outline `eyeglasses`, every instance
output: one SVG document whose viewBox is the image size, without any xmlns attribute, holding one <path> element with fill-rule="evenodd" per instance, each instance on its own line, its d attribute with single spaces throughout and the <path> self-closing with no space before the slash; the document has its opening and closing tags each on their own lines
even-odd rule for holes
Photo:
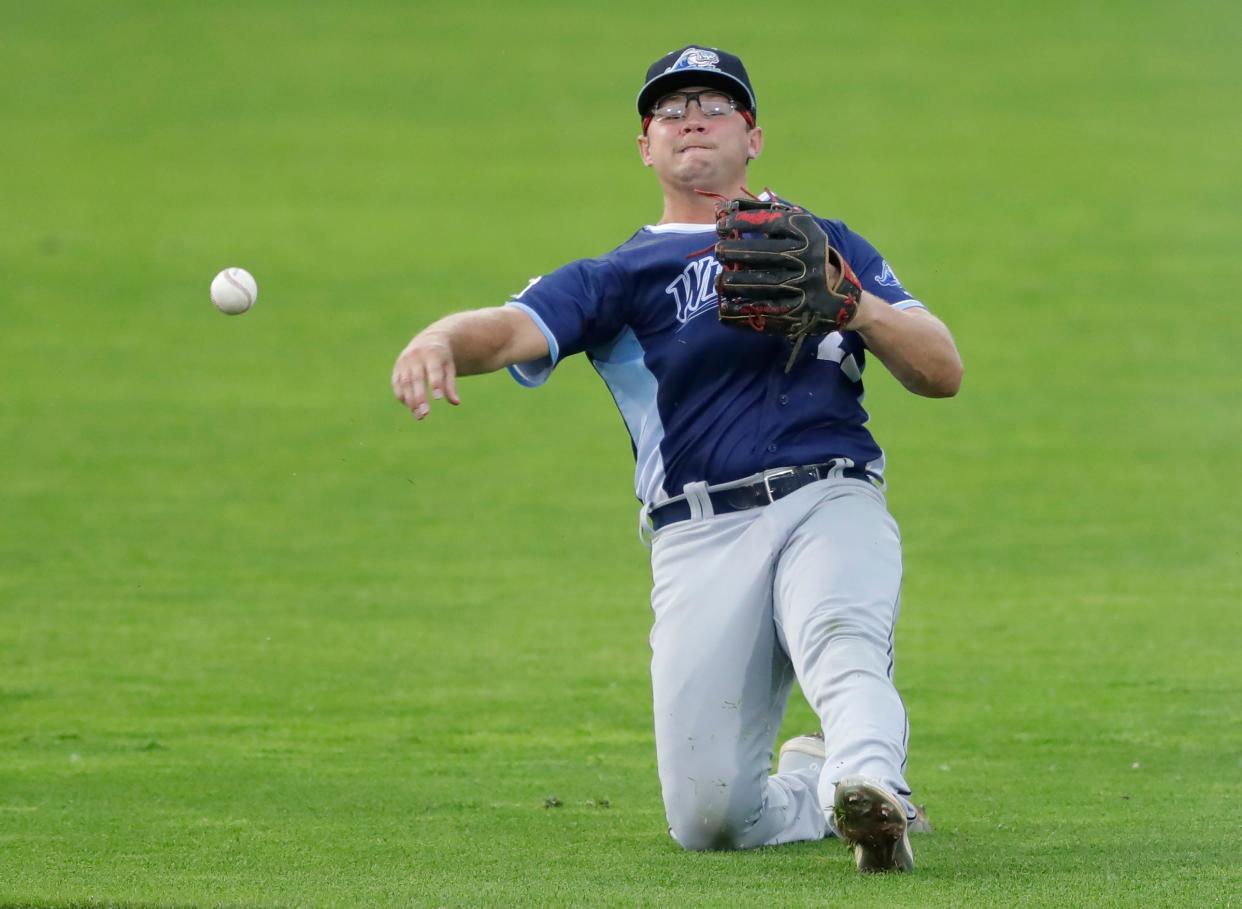
<svg viewBox="0 0 1242 909">
<path fill-rule="evenodd" d="M 672 93 L 661 98 L 650 112 L 656 121 L 674 121 L 684 119 L 691 101 L 697 101 L 702 114 L 706 117 L 713 118 L 725 116 L 738 109 L 738 103 L 728 95 L 720 91 L 711 90 L 705 91 Z"/>
</svg>

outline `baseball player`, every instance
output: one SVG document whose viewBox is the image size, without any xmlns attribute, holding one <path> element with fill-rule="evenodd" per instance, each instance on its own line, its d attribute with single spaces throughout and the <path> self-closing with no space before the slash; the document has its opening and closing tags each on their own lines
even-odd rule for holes
<svg viewBox="0 0 1242 909">
<path fill-rule="evenodd" d="M 954 396 L 961 382 L 962 364 L 948 329 L 905 289 L 878 250 L 840 221 L 821 219 L 782 199 L 744 195 L 747 165 L 764 150 L 755 93 L 741 59 L 715 47 L 689 46 L 669 53 L 650 66 L 638 97 L 638 152 L 664 193 L 662 215 L 609 253 L 571 263 L 532 281 L 503 306 L 449 315 L 417 334 L 398 357 L 391 377 L 395 395 L 421 421 L 437 398 L 459 404 L 456 376 L 507 369 L 522 386 L 540 386 L 563 358 L 584 352 L 611 392 L 633 442 L 641 523 L 650 541 L 653 582 L 652 679 L 658 769 L 670 834 L 685 849 L 735 849 L 837 836 L 852 845 L 860 871 L 913 870 L 909 833 L 923 825 L 905 778 L 907 716 L 892 680 L 902 567 L 899 531 L 885 504 L 883 454 L 866 427 L 862 379 L 867 354 L 874 356 L 912 392 L 929 397 Z M 823 725 L 821 733 L 787 741 L 772 774 L 773 746 L 795 678 Z"/>
</svg>

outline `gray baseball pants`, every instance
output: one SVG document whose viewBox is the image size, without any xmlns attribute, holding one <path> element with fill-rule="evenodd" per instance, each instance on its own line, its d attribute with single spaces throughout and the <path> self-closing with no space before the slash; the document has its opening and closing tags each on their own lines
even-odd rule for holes
<svg viewBox="0 0 1242 909">
<path fill-rule="evenodd" d="M 652 675 L 658 768 L 670 833 L 687 850 L 746 848 L 822 838 L 830 833 L 835 783 L 846 776 L 870 775 L 899 796 L 912 816 L 904 774 L 908 728 L 905 709 L 893 683 L 893 632 L 898 613 L 902 569 L 900 535 L 880 490 L 864 480 L 842 478 L 815 482 L 765 507 L 715 516 L 702 483 L 686 487 L 694 517 L 661 529 L 652 539 Z M 821 722 L 827 747 L 823 770 L 771 774 L 772 750 L 795 677 Z"/>
</svg>

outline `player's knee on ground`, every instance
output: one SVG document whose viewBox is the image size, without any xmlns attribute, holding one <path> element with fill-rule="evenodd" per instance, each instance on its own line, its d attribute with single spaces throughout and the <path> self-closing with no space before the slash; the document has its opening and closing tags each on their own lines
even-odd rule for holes
<svg viewBox="0 0 1242 909">
<path fill-rule="evenodd" d="M 741 797 L 734 786 L 719 781 L 706 793 L 684 792 L 666 796 L 666 813 L 672 838 L 684 848 L 691 851 L 739 849 L 754 845 L 745 839 L 760 812 L 762 803 L 749 797 Z"/>
</svg>

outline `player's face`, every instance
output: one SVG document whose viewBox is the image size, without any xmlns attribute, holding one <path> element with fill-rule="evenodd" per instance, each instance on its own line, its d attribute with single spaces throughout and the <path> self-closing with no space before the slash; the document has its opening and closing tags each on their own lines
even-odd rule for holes
<svg viewBox="0 0 1242 909">
<path fill-rule="evenodd" d="M 711 105 L 709 97 L 707 113 L 698 99 L 687 101 L 681 118 L 653 118 L 646 133 L 637 139 L 643 163 L 654 169 L 661 184 L 669 188 L 686 189 L 696 188 L 733 195 L 744 182 L 746 163 L 759 155 L 763 144 L 762 130 L 756 126 L 753 130 L 739 111 L 731 109 L 724 113 Z M 683 90 L 688 94 L 707 90 L 700 86 Z"/>
</svg>

